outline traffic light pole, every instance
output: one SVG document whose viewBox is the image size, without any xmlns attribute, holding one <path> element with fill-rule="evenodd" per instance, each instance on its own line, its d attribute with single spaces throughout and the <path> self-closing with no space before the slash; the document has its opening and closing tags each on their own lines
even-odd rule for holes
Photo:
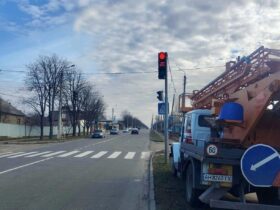
<svg viewBox="0 0 280 210">
<path fill-rule="evenodd" d="M 169 109 L 168 104 L 168 67 L 166 68 L 165 81 L 165 109 L 164 126 L 164 133 L 165 149 L 165 161 L 167 164 L 168 160 L 168 107 Z"/>
</svg>

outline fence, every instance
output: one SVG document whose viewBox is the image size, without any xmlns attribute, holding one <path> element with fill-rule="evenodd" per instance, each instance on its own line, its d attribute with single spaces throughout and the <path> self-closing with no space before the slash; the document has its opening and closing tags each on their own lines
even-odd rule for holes
<svg viewBox="0 0 280 210">
<path fill-rule="evenodd" d="M 0 123 L 0 137 L 7 137 L 11 138 L 24 137 L 31 137 L 40 136 L 40 126 L 19 125 L 15 124 L 14 124 Z M 63 131 L 64 134 L 68 134 L 72 132 L 72 128 L 68 127 L 65 127 L 64 126 Z M 50 126 L 45 126 L 44 129 L 44 134 L 45 136 L 49 135 Z M 57 133 L 57 128 L 55 125 L 53 128 L 53 134 L 56 135 Z"/>
</svg>

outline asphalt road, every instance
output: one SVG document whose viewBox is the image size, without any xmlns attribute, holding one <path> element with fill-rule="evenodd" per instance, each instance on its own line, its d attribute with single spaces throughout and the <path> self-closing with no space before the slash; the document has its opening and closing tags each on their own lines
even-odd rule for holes
<svg viewBox="0 0 280 210">
<path fill-rule="evenodd" d="M 103 210 L 129 210 L 148 209 L 148 178 L 147 174 L 148 166 L 148 161 L 150 154 L 148 147 L 149 141 L 148 131 L 140 131 L 140 135 L 122 134 L 114 136 L 109 136 L 104 139 L 84 139 L 68 142 L 56 144 L 52 144 L 34 149 L 28 149 L 6 154 L 0 154 L 0 209 L 25 210 L 39 209 L 41 210 L 48 209 L 55 210 L 66 209 L 85 210 L 90 209 Z"/>
</svg>

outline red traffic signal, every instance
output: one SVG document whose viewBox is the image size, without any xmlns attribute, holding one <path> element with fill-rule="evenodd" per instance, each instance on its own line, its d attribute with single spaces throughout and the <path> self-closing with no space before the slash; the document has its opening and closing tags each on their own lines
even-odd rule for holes
<svg viewBox="0 0 280 210">
<path fill-rule="evenodd" d="M 166 57 L 166 53 L 164 52 L 160 52 L 159 54 L 159 58 L 160 60 L 164 60 Z"/>
<path fill-rule="evenodd" d="M 159 52 L 158 55 L 158 78 L 161 79 L 165 79 L 167 71 L 167 59 L 168 55 L 167 52 Z"/>
</svg>

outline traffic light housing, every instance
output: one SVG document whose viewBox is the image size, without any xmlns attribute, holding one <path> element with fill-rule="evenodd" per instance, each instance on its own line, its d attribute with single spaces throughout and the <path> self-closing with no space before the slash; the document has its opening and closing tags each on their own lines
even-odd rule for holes
<svg viewBox="0 0 280 210">
<path fill-rule="evenodd" d="M 159 52 L 158 55 L 158 79 L 164 79 L 166 78 L 167 70 L 167 62 L 168 56 L 167 52 Z"/>
<path fill-rule="evenodd" d="M 157 99 L 160 101 L 163 101 L 163 91 L 157 91 L 158 97 L 157 95 Z"/>
</svg>

